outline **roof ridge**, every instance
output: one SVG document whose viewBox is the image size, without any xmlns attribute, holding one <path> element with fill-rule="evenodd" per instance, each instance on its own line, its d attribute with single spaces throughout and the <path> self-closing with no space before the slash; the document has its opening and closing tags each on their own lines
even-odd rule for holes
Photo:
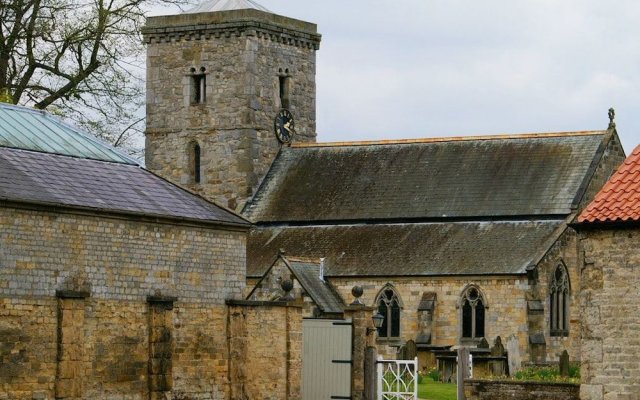
<svg viewBox="0 0 640 400">
<path fill-rule="evenodd" d="M 290 147 L 297 148 L 324 147 L 359 146 L 380 145 L 412 144 L 469 141 L 491 140 L 512 139 L 529 139 L 580 136 L 593 136 L 606 134 L 607 130 L 593 130 L 589 131 L 562 132 L 540 133 L 505 134 L 489 135 L 467 136 L 438 137 L 407 139 L 374 140 L 372 141 L 353 141 L 331 142 L 307 143 L 293 143 Z"/>
</svg>

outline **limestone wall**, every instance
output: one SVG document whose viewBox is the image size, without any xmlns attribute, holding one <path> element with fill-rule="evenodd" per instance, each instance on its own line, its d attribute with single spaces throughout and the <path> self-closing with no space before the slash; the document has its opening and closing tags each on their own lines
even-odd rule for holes
<svg viewBox="0 0 640 400">
<path fill-rule="evenodd" d="M 461 334 L 461 311 L 458 305 L 463 291 L 469 284 L 476 284 L 485 296 L 487 308 L 485 328 L 487 341 L 492 342 L 497 336 L 501 336 L 504 343 L 510 335 L 515 335 L 518 340 L 521 354 L 526 354 L 528 345 L 527 308 L 525 293 L 529 288 L 528 280 L 524 277 L 517 277 L 412 278 L 371 278 L 365 279 L 331 278 L 330 280 L 348 304 L 352 299 L 351 290 L 354 285 L 363 285 L 364 293 L 361 299 L 368 306 L 375 306 L 375 298 L 384 285 L 390 283 L 396 288 L 402 301 L 401 322 L 401 342 L 395 343 L 391 342 L 387 347 L 384 341 L 379 341 L 379 351 L 382 355 L 395 356 L 396 346 L 409 339 L 415 340 L 418 333 L 418 306 L 424 292 L 434 292 L 438 296 L 433 318 L 432 345 L 458 345 Z"/>
<path fill-rule="evenodd" d="M 89 398 L 96 399 L 149 399 L 151 391 L 161 396 L 170 392 L 185 399 L 225 399 L 228 394 L 227 298 L 241 298 L 244 289 L 245 233 L 200 226 L 185 226 L 93 216 L 9 208 L 1 208 L 0 213 L 0 369 L 0 392 L 17 399 Z"/>
<path fill-rule="evenodd" d="M 580 267 L 582 263 L 581 256 L 578 251 L 578 240 L 576 232 L 569 228 L 554 245 L 539 264 L 536 272 L 537 278 L 536 284 L 531 286 L 528 299 L 536 299 L 542 302 L 544 310 L 539 321 L 534 321 L 535 317 L 530 317 L 530 334 L 543 333 L 546 343 L 542 351 L 545 358 L 536 361 L 557 362 L 563 351 L 567 349 L 571 360 L 580 360 L 580 323 L 579 295 L 581 283 Z M 557 267 L 561 265 L 568 271 L 570 282 L 569 319 L 569 331 L 568 336 L 550 336 L 550 285 Z"/>
<path fill-rule="evenodd" d="M 635 399 L 640 391 L 640 342 L 638 338 L 638 327 L 640 327 L 640 307 L 636 301 L 640 296 L 640 232 L 637 228 L 629 229 L 621 229 L 584 230 L 581 243 L 584 254 L 584 265 L 580 301 L 583 323 L 582 328 L 581 399 L 588 400 L 617 399 Z"/>
<path fill-rule="evenodd" d="M 302 317 L 301 308 L 283 303 L 274 303 L 243 301 L 232 301 L 230 305 L 229 327 L 231 364 L 230 370 L 231 384 L 231 399 L 292 400 L 301 400 L 302 342 Z"/>
<path fill-rule="evenodd" d="M 466 400 L 579 400 L 580 384 L 560 383 L 524 382 L 467 380 L 464 385 Z"/>
</svg>

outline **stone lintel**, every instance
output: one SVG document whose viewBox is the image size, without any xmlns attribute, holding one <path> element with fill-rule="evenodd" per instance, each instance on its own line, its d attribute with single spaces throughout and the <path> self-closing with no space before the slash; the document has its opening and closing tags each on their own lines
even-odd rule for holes
<svg viewBox="0 0 640 400">
<path fill-rule="evenodd" d="M 264 38 L 299 47 L 307 47 L 318 50 L 321 40 L 321 35 L 317 33 L 317 26 L 314 24 L 256 10 L 234 10 L 230 11 L 151 17 L 147 19 L 147 24 L 141 29 L 146 43 L 186 39 L 187 40 L 215 37 L 217 38 L 243 35 Z"/>
<path fill-rule="evenodd" d="M 168 310 L 172 310 L 174 302 L 175 302 L 179 299 L 174 296 L 154 295 L 148 295 L 147 298 L 147 302 L 153 305 L 157 305 L 163 307 Z"/>
<path fill-rule="evenodd" d="M 243 300 L 239 300 L 229 299 L 225 301 L 226 305 L 230 306 L 247 307 L 283 307 L 302 308 L 302 305 L 290 302 L 284 301 L 261 301 Z"/>
<path fill-rule="evenodd" d="M 66 299 L 82 299 L 89 298 L 90 296 L 90 292 L 85 290 L 56 290 L 56 296 L 57 298 Z"/>
</svg>

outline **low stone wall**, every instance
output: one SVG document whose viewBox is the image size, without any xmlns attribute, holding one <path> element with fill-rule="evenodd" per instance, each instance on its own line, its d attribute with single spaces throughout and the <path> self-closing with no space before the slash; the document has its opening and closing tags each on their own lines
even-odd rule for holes
<svg viewBox="0 0 640 400">
<path fill-rule="evenodd" d="M 580 384 L 563 383 L 523 382 L 509 381 L 466 380 L 464 386 L 465 396 L 467 400 L 570 400 L 579 400 L 580 388 Z"/>
</svg>

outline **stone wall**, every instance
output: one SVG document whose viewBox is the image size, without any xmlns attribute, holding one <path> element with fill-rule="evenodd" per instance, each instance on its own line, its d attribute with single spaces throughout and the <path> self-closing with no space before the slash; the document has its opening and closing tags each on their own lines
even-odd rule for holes
<svg viewBox="0 0 640 400">
<path fill-rule="evenodd" d="M 231 399 L 292 400 L 301 400 L 302 346 L 302 313 L 300 307 L 290 305 L 285 302 L 275 303 L 244 301 L 230 301 L 229 328 L 231 363 L 230 369 L 231 389 Z"/>
<path fill-rule="evenodd" d="M 17 399 L 74 399 L 78 398 L 109 399 L 115 398 L 148 399 L 150 392 L 171 393 L 186 399 L 225 399 L 228 394 L 227 298 L 241 298 L 244 288 L 246 233 L 209 226 L 190 226 L 103 216 L 9 208 L 0 208 L 0 372 L 0 392 Z M 158 301 L 164 302 L 160 310 L 155 310 Z"/>
<path fill-rule="evenodd" d="M 584 230 L 582 233 L 581 247 L 584 252 L 584 263 L 580 303 L 583 323 L 582 328 L 581 396 L 582 400 L 637 399 L 640 392 L 640 342 L 638 338 L 638 327 L 640 327 L 640 307 L 637 301 L 640 296 L 640 230 L 636 227 L 626 229 L 622 228 Z"/>
<path fill-rule="evenodd" d="M 580 360 L 580 312 L 578 299 L 581 283 L 580 267 L 583 262 L 578 251 L 578 240 L 576 232 L 572 229 L 568 228 L 540 262 L 537 267 L 535 283 L 531 285 L 531 289 L 528 294 L 528 300 L 539 300 L 545 309 L 538 317 L 529 315 L 529 335 L 544 334 L 545 345 L 541 346 L 540 353 L 533 346 L 530 342 L 530 351 L 536 355 L 531 361 L 538 362 L 557 362 L 562 351 L 567 350 L 572 360 Z M 551 336 L 550 329 L 550 285 L 556 269 L 560 265 L 564 266 L 568 273 L 570 282 L 569 319 L 569 331 L 568 336 Z"/>
<path fill-rule="evenodd" d="M 500 381 L 465 380 L 464 386 L 465 396 L 467 400 L 579 400 L 580 388 L 580 384 L 559 383 L 524 382 Z"/>
<path fill-rule="evenodd" d="M 315 32 L 315 25 L 251 10 L 239 10 L 230 12 L 150 18 L 144 31 L 147 42 L 147 100 L 146 165 L 152 171 L 173 182 L 186 187 L 232 209 L 240 210 L 259 184 L 281 146 L 274 134 L 274 118 L 283 105 L 280 99 L 280 77 L 288 77 L 289 109 L 295 117 L 296 141 L 312 142 L 316 139 L 315 123 L 316 115 L 315 92 L 316 53 L 320 38 Z M 206 72 L 206 101 L 200 105 L 191 101 L 192 67 L 198 72 L 204 67 Z M 197 142 L 201 149 L 201 183 L 194 182 L 192 147 Z"/>
<path fill-rule="evenodd" d="M 340 278 L 329 278 L 343 299 L 352 299 L 351 290 L 354 285 L 361 285 L 365 289 L 361 299 L 367 306 L 374 306 L 379 291 L 388 283 L 394 286 L 400 296 L 402 304 L 401 319 L 401 341 L 388 343 L 379 340 L 379 351 L 382 356 L 395 358 L 397 347 L 410 339 L 415 341 L 419 328 L 418 307 L 424 292 L 436 293 L 437 300 L 434 312 L 431 345 L 455 345 L 459 343 L 461 332 L 461 311 L 459 307 L 460 298 L 463 291 L 469 284 L 477 285 L 485 297 L 487 306 L 485 327 L 487 340 L 491 343 L 500 335 L 505 342 L 510 335 L 517 337 L 521 354 L 527 354 L 528 343 L 526 291 L 530 288 L 526 276 L 520 277 L 473 277 L 455 278 L 451 277 L 417 278 L 372 278 L 362 279 Z"/>
</svg>

